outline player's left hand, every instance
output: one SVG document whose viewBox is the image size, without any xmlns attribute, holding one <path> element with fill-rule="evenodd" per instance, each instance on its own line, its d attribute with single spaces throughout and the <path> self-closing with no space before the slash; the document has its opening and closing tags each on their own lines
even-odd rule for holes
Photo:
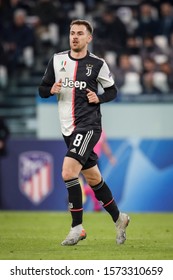
<svg viewBox="0 0 173 280">
<path fill-rule="evenodd" d="M 99 103 L 99 99 L 96 93 L 90 90 L 91 89 L 86 89 L 87 92 L 87 96 L 89 103 L 95 103 L 95 104 Z"/>
</svg>

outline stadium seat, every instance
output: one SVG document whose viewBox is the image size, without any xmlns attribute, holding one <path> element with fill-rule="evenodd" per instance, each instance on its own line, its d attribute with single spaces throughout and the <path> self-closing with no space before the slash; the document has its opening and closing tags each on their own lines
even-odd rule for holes
<svg viewBox="0 0 173 280">
<path fill-rule="evenodd" d="M 112 51 L 106 51 L 105 53 L 105 57 L 104 57 L 106 61 L 109 65 L 110 66 L 114 67 L 116 64 L 116 53 Z"/>
<path fill-rule="evenodd" d="M 125 81 L 124 85 L 120 88 L 120 92 L 123 94 L 126 94 L 137 95 L 142 93 L 142 87 L 140 83 L 140 77 L 138 73 L 132 72 L 128 72 L 130 73 L 126 73 L 125 77 Z"/>
<path fill-rule="evenodd" d="M 162 92 L 166 92 L 165 93 L 169 91 L 168 83 L 166 74 L 165 74 L 161 72 L 155 72 L 153 75 L 153 81 L 155 86 L 159 88 Z"/>
<path fill-rule="evenodd" d="M 168 49 L 168 41 L 166 37 L 167 36 L 160 35 L 158 35 L 154 37 L 154 41 L 156 45 L 160 48 L 166 53 L 167 53 Z"/>
<path fill-rule="evenodd" d="M 162 54 L 156 54 L 158 55 L 154 55 L 154 59 L 157 64 L 161 64 L 164 63 L 168 61 L 168 57 L 166 55 Z"/>
<path fill-rule="evenodd" d="M 142 67 L 142 61 L 141 56 L 137 55 L 130 55 L 129 58 L 132 65 L 136 70 L 137 71 L 141 71 Z"/>
</svg>

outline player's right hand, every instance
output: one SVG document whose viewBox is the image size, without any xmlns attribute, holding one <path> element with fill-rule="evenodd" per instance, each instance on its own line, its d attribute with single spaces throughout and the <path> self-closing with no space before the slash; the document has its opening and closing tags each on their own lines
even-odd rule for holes
<svg viewBox="0 0 173 280">
<path fill-rule="evenodd" d="M 62 80 L 61 78 L 58 82 L 54 83 L 52 87 L 50 92 L 52 95 L 60 93 L 60 92 L 62 85 Z"/>
</svg>

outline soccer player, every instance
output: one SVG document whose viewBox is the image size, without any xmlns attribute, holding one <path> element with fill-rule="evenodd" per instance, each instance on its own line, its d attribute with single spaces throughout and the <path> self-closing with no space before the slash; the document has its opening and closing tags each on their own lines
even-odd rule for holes
<svg viewBox="0 0 173 280">
<path fill-rule="evenodd" d="M 97 156 L 93 149 L 100 137 L 102 129 L 101 120 L 100 104 L 106 102 L 113 100 L 117 94 L 117 90 L 106 62 L 88 51 L 88 46 L 92 39 L 93 28 L 89 21 L 83 20 L 73 20 L 70 25 L 70 32 L 69 36 L 70 50 L 59 53 L 53 55 L 49 62 L 39 88 L 39 93 L 41 97 L 46 98 L 55 94 L 57 95 L 58 101 L 59 116 L 61 125 L 62 134 L 68 149 L 63 161 L 62 172 L 62 177 L 65 183 L 68 193 L 69 209 L 71 213 L 72 221 L 71 227 L 69 233 L 61 245 L 75 245 L 81 240 L 86 238 L 86 233 L 82 225 L 83 219 L 82 193 L 79 181 L 79 174 L 82 173 L 86 180 L 93 190 L 97 199 L 101 202 L 104 208 L 110 215 L 115 223 L 117 244 L 121 244 L 125 242 L 126 238 L 126 228 L 129 222 L 129 215 L 120 212 L 109 188 L 103 178 L 97 165 Z M 98 84 L 100 84 L 104 90 L 104 94 L 98 95 Z"/>
</svg>

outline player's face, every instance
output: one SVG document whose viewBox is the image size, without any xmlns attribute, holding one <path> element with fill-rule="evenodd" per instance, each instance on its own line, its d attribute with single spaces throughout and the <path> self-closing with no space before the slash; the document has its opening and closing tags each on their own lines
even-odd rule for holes
<svg viewBox="0 0 173 280">
<path fill-rule="evenodd" d="M 69 37 L 70 41 L 70 45 L 71 49 L 75 52 L 79 52 L 86 48 L 87 48 L 89 42 L 90 43 L 92 39 L 92 36 L 88 31 L 85 25 L 79 25 L 75 24 L 71 27 L 70 31 L 70 35 Z"/>
</svg>

